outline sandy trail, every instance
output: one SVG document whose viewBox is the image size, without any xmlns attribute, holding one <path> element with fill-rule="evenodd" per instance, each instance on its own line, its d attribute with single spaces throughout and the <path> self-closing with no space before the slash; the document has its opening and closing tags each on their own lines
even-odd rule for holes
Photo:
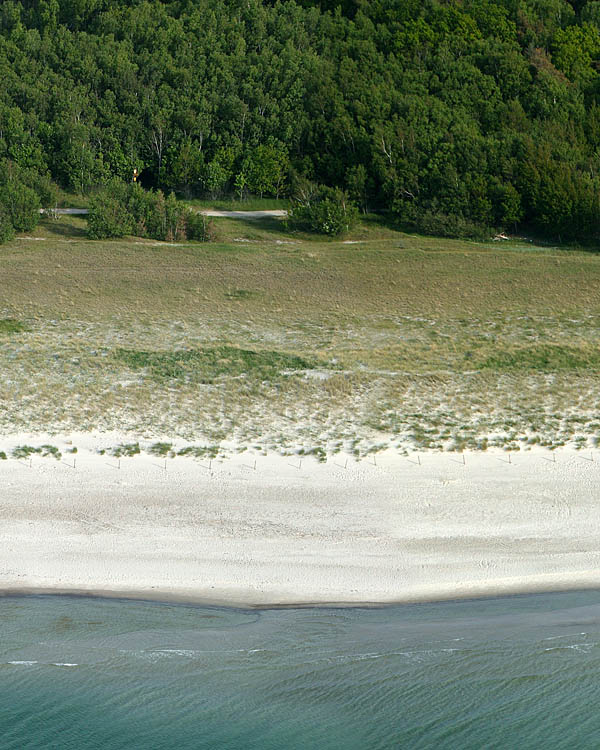
<svg viewBox="0 0 600 750">
<path fill-rule="evenodd" d="M 208 209 L 204 209 L 199 212 L 210 217 L 221 217 L 247 219 L 276 218 L 281 218 L 286 217 L 288 212 L 285 210 L 267 210 L 245 211 L 236 210 L 232 211 L 226 210 Z"/>
<path fill-rule="evenodd" d="M 279 218 L 287 216 L 287 210 L 260 210 L 252 211 L 203 209 L 198 212 L 210 217 L 220 217 L 246 219 Z M 87 215 L 90 210 L 83 208 L 63 208 L 59 209 L 40 209 L 40 213 L 53 213 L 57 215 Z"/>
<path fill-rule="evenodd" d="M 420 464 L 392 454 L 379 454 L 377 464 L 330 459 L 327 464 L 273 456 L 255 458 L 244 454 L 211 463 L 183 458 L 164 460 L 144 455 L 118 460 L 79 449 L 75 470 L 71 455 L 60 461 L 35 457 L 32 462 L 0 461 L 0 590 L 89 592 L 246 605 L 305 603 L 399 602 L 593 586 L 600 586 L 600 505 L 597 500 L 600 463 L 572 451 L 561 451 L 554 461 L 542 450 L 513 456 L 509 465 L 505 453 L 466 454 L 465 462 L 454 454 L 422 455 Z"/>
</svg>

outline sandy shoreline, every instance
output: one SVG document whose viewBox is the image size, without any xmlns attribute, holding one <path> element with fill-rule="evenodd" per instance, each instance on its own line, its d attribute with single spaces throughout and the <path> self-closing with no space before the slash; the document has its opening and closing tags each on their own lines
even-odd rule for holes
<svg viewBox="0 0 600 750">
<path fill-rule="evenodd" d="M 600 505 L 597 501 L 600 457 L 565 449 L 553 455 L 540 449 L 507 457 L 503 451 L 464 455 L 421 454 L 421 462 L 388 452 L 358 463 L 335 457 L 322 464 L 310 459 L 242 454 L 210 462 L 185 458 L 163 460 L 145 454 L 120 460 L 95 453 L 96 437 L 69 436 L 79 447 L 75 469 L 72 456 L 64 454 L 62 461 L 35 456 L 32 461 L 0 460 L 0 593 L 72 593 L 248 607 L 322 604 L 373 605 L 600 587 Z M 2 450 L 23 441 L 35 446 L 45 440 L 17 436 L 3 440 Z M 53 438 L 52 442 L 63 449 L 66 441 Z"/>
<path fill-rule="evenodd" d="M 506 581 L 496 581 L 491 586 L 469 587 L 469 591 L 451 590 L 443 592 L 436 588 L 429 593 L 424 590 L 418 595 L 396 600 L 392 599 L 384 601 L 302 600 L 296 601 L 289 597 L 282 601 L 258 601 L 242 591 L 238 596 L 222 598 L 201 595 L 192 591 L 188 593 L 152 589 L 131 591 L 96 587 L 87 589 L 53 587 L 35 588 L 15 586 L 0 590 L 0 601 L 4 598 L 55 596 L 107 599 L 165 604 L 178 604 L 201 607 L 212 607 L 224 609 L 265 610 L 316 608 L 329 609 L 384 609 L 388 607 L 448 602 L 486 600 L 537 594 L 548 594 L 564 592 L 600 591 L 600 578 L 590 576 L 589 580 L 581 579 L 575 581 L 551 577 L 534 580 L 516 580 L 511 584 Z"/>
</svg>

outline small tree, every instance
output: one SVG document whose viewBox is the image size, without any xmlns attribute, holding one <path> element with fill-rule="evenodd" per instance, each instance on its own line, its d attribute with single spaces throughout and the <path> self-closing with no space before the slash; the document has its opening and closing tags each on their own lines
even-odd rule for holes
<svg viewBox="0 0 600 750">
<path fill-rule="evenodd" d="M 494 194 L 495 202 L 496 214 L 495 218 L 500 225 L 505 226 L 515 225 L 522 219 L 523 211 L 521 201 L 521 197 L 515 187 L 510 183 L 506 183 L 498 186 Z"/>
<path fill-rule="evenodd" d="M 164 202 L 165 216 L 165 230 L 163 239 L 170 241 L 175 240 L 186 239 L 186 233 L 185 210 L 177 201 L 174 193 L 170 193 Z"/>
<path fill-rule="evenodd" d="M 350 197 L 359 205 L 362 212 L 367 214 L 367 181 L 368 177 L 366 167 L 362 164 L 357 164 L 350 168 L 346 174 L 346 182 Z"/>
<path fill-rule="evenodd" d="M 289 159 L 287 151 L 284 147 L 268 144 L 256 146 L 248 159 L 247 172 L 248 189 L 253 193 L 258 194 L 262 197 L 266 193 L 279 198 L 284 186 L 289 169 Z"/>
<path fill-rule="evenodd" d="M 210 195 L 214 199 L 220 195 L 233 175 L 233 166 L 236 156 L 236 150 L 231 147 L 220 147 L 216 152 L 213 159 L 204 165 L 201 174 L 200 181 L 203 187 Z"/>
<path fill-rule="evenodd" d="M 236 175 L 234 183 L 237 195 L 240 201 L 242 201 L 244 197 L 247 185 L 248 185 L 248 180 L 246 171 L 247 167 L 246 163 L 244 163 L 239 173 Z"/>
<path fill-rule="evenodd" d="M 168 169 L 166 184 L 176 190 L 182 190 L 187 197 L 191 197 L 194 185 L 198 183 L 202 177 L 204 162 L 201 146 L 188 136 L 178 143 L 169 147 L 167 155 Z"/>
</svg>

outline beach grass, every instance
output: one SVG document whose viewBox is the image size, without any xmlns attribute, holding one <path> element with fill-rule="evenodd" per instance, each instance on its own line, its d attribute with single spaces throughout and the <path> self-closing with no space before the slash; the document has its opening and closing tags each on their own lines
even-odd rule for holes
<svg viewBox="0 0 600 750">
<path fill-rule="evenodd" d="M 311 452 L 345 450 L 362 455 L 379 444 L 405 449 L 505 446 L 592 444 L 600 437 L 599 335 L 600 331 L 600 256 L 592 252 L 519 241 L 478 243 L 405 234 L 378 216 L 367 217 L 347 236 L 329 240 L 287 230 L 282 220 L 215 219 L 217 239 L 214 243 L 169 243 L 130 238 L 114 241 L 89 241 L 84 217 L 45 219 L 28 237 L 18 237 L 0 249 L 3 279 L 0 301 L 1 430 L 125 429 L 134 433 L 163 434 L 208 444 L 232 440 Z"/>
</svg>

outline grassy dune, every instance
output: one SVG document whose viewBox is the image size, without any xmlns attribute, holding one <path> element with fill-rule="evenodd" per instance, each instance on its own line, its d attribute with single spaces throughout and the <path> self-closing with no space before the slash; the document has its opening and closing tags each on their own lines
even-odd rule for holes
<svg viewBox="0 0 600 750">
<path fill-rule="evenodd" d="M 218 442 L 232 439 L 268 449 L 348 450 L 358 455 L 391 444 L 403 449 L 431 447 L 449 449 L 501 445 L 513 449 L 533 443 L 591 445 L 600 437 L 600 255 L 522 243 L 473 243 L 405 235 L 372 218 L 343 240 L 321 241 L 305 235 L 286 233 L 279 221 L 216 220 L 218 242 L 209 245 L 163 243 L 146 240 L 90 241 L 85 238 L 85 218 L 64 217 L 42 222 L 34 236 L 19 238 L 0 249 L 0 430 L 122 429 L 148 436 L 163 434 Z"/>
</svg>

